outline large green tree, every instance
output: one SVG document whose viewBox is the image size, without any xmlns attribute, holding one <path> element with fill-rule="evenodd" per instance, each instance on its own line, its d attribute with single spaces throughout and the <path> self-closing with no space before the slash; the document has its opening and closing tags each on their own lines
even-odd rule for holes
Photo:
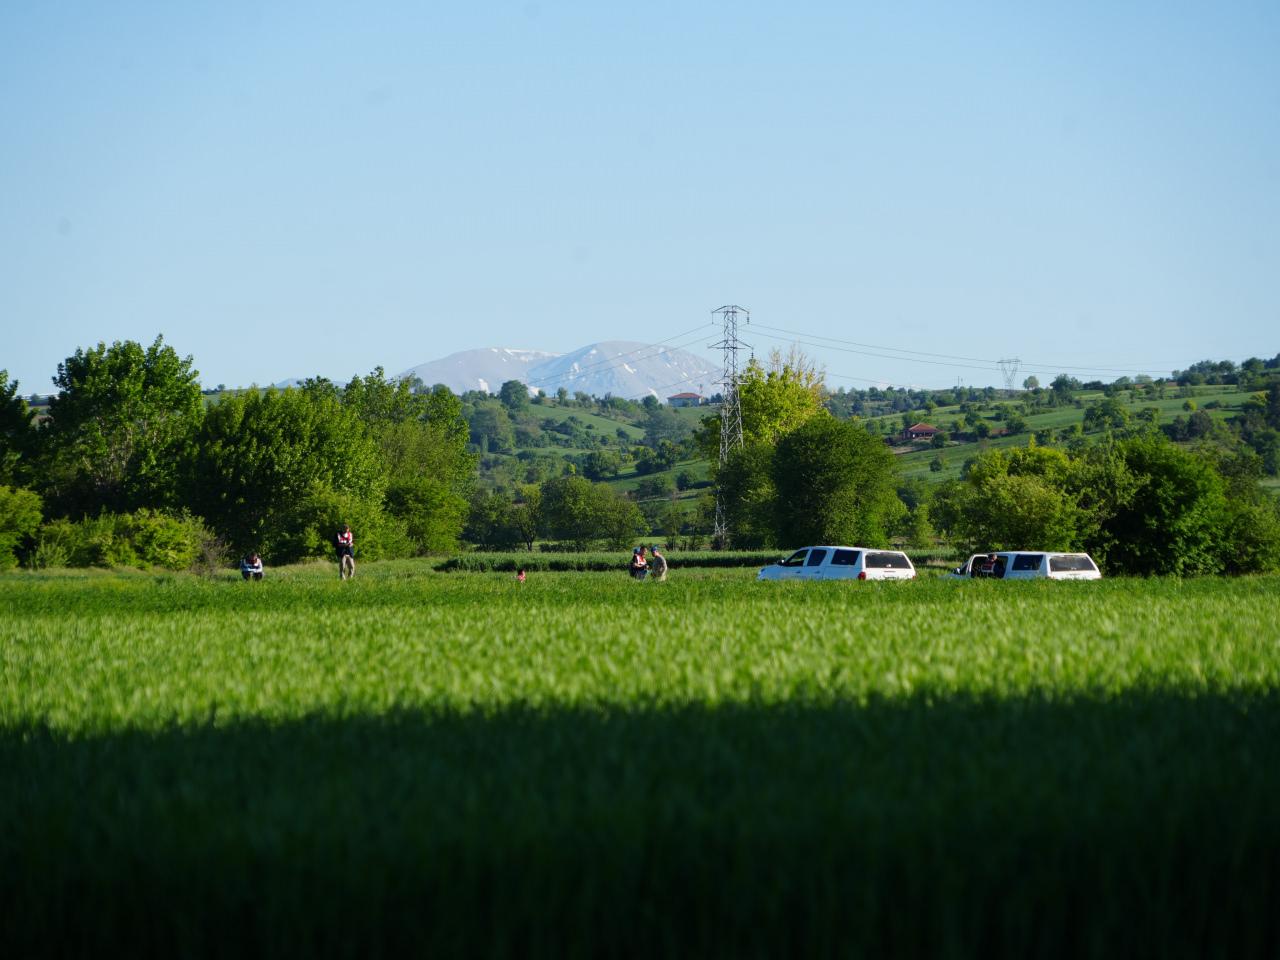
<svg viewBox="0 0 1280 960">
<path fill-rule="evenodd" d="M 797 546 L 809 543 L 858 544 L 875 547 L 887 545 L 891 526 L 905 510 L 896 493 L 896 462 L 885 444 L 851 421 L 839 420 L 825 413 L 808 419 L 779 440 L 773 457 L 772 474 L 777 496 L 774 511 L 775 540 L 779 546 Z"/>
<path fill-rule="evenodd" d="M 7 370 L 0 370 L 0 484 L 21 484 L 29 479 L 30 459 L 37 436 L 32 424 L 34 413 L 18 393 L 19 384 L 17 380 L 9 381 Z"/>
<path fill-rule="evenodd" d="M 1180 448 L 1158 435 L 1146 435 L 1118 444 L 1118 452 L 1135 485 L 1130 496 L 1115 509 L 1100 532 L 1098 543 L 1109 563 L 1129 573 L 1190 575 L 1217 572 L 1220 568 L 1221 539 L 1225 538 L 1227 510 L 1224 479 L 1206 458 Z"/>
<path fill-rule="evenodd" d="M 734 450 L 718 473 L 717 477 L 727 525 L 732 532 L 732 543 L 736 548 L 749 549 L 776 546 L 774 514 L 777 496 L 773 475 L 774 445 L 757 440 Z"/>
<path fill-rule="evenodd" d="M 585 549 L 593 542 L 604 541 L 611 546 L 622 546 L 641 535 L 646 529 L 643 515 L 636 504 L 604 484 L 596 485 L 581 477 L 572 475 L 544 481 L 541 488 L 540 513 L 547 532 L 553 538 L 572 543 L 579 549 Z"/>
<path fill-rule="evenodd" d="M 786 356 L 774 349 L 766 367 L 753 357 L 738 378 L 738 392 L 745 444 L 760 442 L 771 444 L 822 410 L 823 392 L 823 372 L 802 354 L 794 351 Z M 703 419 L 697 434 L 697 442 L 705 457 L 714 463 L 718 461 L 721 429 L 720 414 Z"/>
<path fill-rule="evenodd" d="M 60 365 L 54 381 L 59 391 L 50 401 L 50 421 L 44 432 L 43 486 L 52 510 L 65 514 L 95 513 L 102 509 L 127 511 L 143 507 L 176 507 L 180 464 L 201 419 L 203 403 L 191 356 L 182 358 L 159 337 L 147 349 L 131 340 L 79 350 Z"/>
<path fill-rule="evenodd" d="M 341 393 L 341 405 L 355 412 L 378 447 L 386 477 L 385 506 L 390 514 L 402 522 L 416 553 L 443 552 L 455 549 L 468 516 L 468 501 L 475 476 L 476 458 L 467 451 L 468 429 L 460 400 L 444 386 L 426 393 L 404 380 L 389 380 L 380 367 L 364 378 L 354 378 Z"/>
<path fill-rule="evenodd" d="M 376 441 L 370 437 L 355 410 L 341 402 L 336 392 L 319 386 L 301 389 L 250 391 L 230 397 L 211 407 L 197 436 L 187 480 L 188 499 L 193 508 L 239 551 L 258 550 L 271 562 L 279 563 L 326 551 L 333 532 L 344 522 L 350 522 L 358 538 L 357 545 L 369 557 L 394 552 L 400 538 L 381 510 L 386 481 Z"/>
</svg>

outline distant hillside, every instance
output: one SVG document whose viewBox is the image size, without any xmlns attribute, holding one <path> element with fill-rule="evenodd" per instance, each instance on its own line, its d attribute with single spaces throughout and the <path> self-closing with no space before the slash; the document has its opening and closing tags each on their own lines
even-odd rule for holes
<svg viewBox="0 0 1280 960">
<path fill-rule="evenodd" d="M 550 395 L 562 387 L 570 393 L 583 392 L 597 397 L 608 395 L 638 399 L 648 394 L 664 398 L 671 393 L 685 391 L 712 393 L 718 372 L 710 362 L 688 351 L 654 346 L 632 341 L 607 341 L 590 344 L 561 356 L 541 351 L 492 348 L 465 351 L 407 369 L 400 376 L 418 377 L 426 386 L 442 383 L 459 394 L 472 390 L 496 393 L 503 382 L 516 379 Z"/>
</svg>

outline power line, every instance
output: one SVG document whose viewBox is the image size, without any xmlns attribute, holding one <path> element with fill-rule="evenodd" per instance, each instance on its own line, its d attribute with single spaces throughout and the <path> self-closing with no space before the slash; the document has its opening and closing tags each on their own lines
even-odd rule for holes
<svg viewBox="0 0 1280 960">
<path fill-rule="evenodd" d="M 912 362 L 933 362 L 939 365 L 964 366 L 968 363 L 983 364 L 970 369 L 997 370 L 1001 360 L 923 351 L 860 342 L 762 324 L 753 324 L 753 329 L 772 330 L 779 333 L 854 347 L 890 351 L 897 354 L 909 354 L 914 356 L 887 356 L 883 354 L 863 354 L 883 359 L 902 360 Z M 1113 368 L 1098 366 L 1086 366 L 1046 363 L 1035 361 L 1022 361 L 1021 366 L 1028 369 L 1034 367 L 1041 370 L 1062 372 L 1072 370 L 1087 372 L 1133 374 L 1163 373 L 1164 365 L 1152 365 L 1148 367 Z M 816 347 L 827 349 L 839 349 L 825 344 L 809 344 Z M 937 361 L 916 360 L 915 356 L 938 358 Z M 963 363 L 939 363 L 943 361 L 963 361 Z M 861 353 L 855 349 L 847 352 Z"/>
</svg>

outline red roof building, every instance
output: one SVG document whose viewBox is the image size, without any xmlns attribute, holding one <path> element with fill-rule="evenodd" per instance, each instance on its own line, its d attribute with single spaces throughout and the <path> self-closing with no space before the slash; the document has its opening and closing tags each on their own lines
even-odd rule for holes
<svg viewBox="0 0 1280 960">
<path fill-rule="evenodd" d="M 683 392 L 667 397 L 668 404 L 673 407 L 683 407 L 698 406 L 704 403 L 704 399 L 700 394 L 689 392 Z"/>
<path fill-rule="evenodd" d="M 931 439 L 940 431 L 936 427 L 922 423 L 918 423 L 905 429 L 904 434 L 905 438 L 909 440 L 924 439 Z"/>
</svg>

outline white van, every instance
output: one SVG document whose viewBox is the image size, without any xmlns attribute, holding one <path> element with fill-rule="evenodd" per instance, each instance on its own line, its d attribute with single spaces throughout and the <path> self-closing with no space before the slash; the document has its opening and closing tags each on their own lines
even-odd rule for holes
<svg viewBox="0 0 1280 960">
<path fill-rule="evenodd" d="M 801 548 L 784 559 L 760 570 L 756 580 L 902 580 L 915 578 L 915 569 L 906 554 L 899 551 L 870 549 L 862 547 L 822 545 Z"/>
<path fill-rule="evenodd" d="M 1021 579 L 1043 578 L 1065 580 L 1099 580 L 1102 576 L 1096 564 L 1087 553 L 1075 553 L 1040 551 L 996 551 L 994 564 L 990 562 L 992 554 L 986 553 L 974 554 L 963 564 L 947 576 L 953 579 L 976 578 Z"/>
</svg>

